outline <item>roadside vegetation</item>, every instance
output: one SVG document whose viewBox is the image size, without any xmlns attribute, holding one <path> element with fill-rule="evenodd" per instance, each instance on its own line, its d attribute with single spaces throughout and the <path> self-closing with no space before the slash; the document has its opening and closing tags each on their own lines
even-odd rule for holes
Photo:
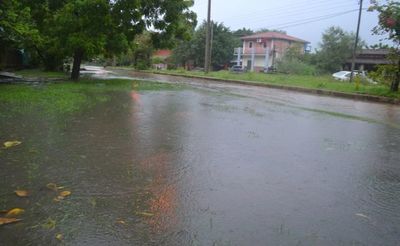
<svg viewBox="0 0 400 246">
<path fill-rule="evenodd" d="M 23 70 L 15 71 L 15 74 L 26 78 L 48 78 L 55 79 L 53 78 L 62 79 L 68 79 L 68 74 L 64 72 L 58 71 L 44 71 L 41 69 L 25 69 Z"/>
<path fill-rule="evenodd" d="M 306 75 L 284 74 L 274 74 L 254 73 L 250 72 L 246 73 L 233 73 L 229 71 L 225 71 L 211 72 L 206 75 L 202 72 L 198 71 L 174 70 L 161 71 L 161 73 L 177 75 L 185 75 L 201 77 L 209 77 L 224 80 L 230 80 L 254 82 L 262 84 L 268 84 L 289 86 L 313 89 L 318 89 L 336 91 L 341 92 L 362 94 L 387 97 L 400 99 L 400 93 L 389 91 L 387 86 L 382 84 L 375 85 L 364 82 L 356 83 L 352 83 L 334 80 L 330 75 Z M 160 71 L 152 70 L 152 72 L 158 72 Z"/>
<path fill-rule="evenodd" d="M 79 82 L 61 81 L 63 83 L 43 83 L 35 86 L 29 85 L 1 85 L 0 96 L 0 103 L 1 107 L 8 108 L 15 110 L 17 112 L 9 112 L 9 110 L 3 110 L 8 113 L 25 113 L 34 112 L 47 113 L 51 114 L 56 113 L 72 113 L 93 106 L 97 103 L 105 102 L 111 99 L 110 92 L 126 92 L 152 90 L 178 90 L 183 86 L 179 85 L 162 83 L 147 81 L 138 81 L 115 79 L 109 80 L 81 79 Z M 3 113 L 1 117 L 6 117 L 7 113 Z"/>
</svg>

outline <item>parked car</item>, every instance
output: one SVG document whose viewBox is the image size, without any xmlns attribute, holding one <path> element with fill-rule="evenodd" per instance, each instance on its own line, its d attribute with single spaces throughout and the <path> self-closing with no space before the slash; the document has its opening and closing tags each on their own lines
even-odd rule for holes
<svg viewBox="0 0 400 246">
<path fill-rule="evenodd" d="M 231 67 L 230 70 L 232 72 L 240 73 L 245 72 L 245 69 L 241 68 L 243 67 L 239 65 L 235 65 Z"/>
<path fill-rule="evenodd" d="M 346 81 L 349 80 L 351 75 L 351 71 L 340 71 L 338 72 L 332 74 L 332 75 L 334 79 L 342 81 Z"/>
<path fill-rule="evenodd" d="M 351 76 L 351 71 L 339 71 L 339 72 L 332 74 L 333 78 L 337 80 L 344 81 L 349 81 Z M 362 79 L 362 81 L 367 82 L 373 84 L 377 84 L 377 82 L 372 79 L 368 77 L 365 71 L 362 71 L 354 70 L 354 76 L 360 76 Z"/>
<path fill-rule="evenodd" d="M 333 74 L 332 73 L 333 78 L 337 80 L 344 81 L 350 80 L 351 75 L 351 71 L 340 71 Z M 355 76 L 360 75 L 358 76 L 366 77 L 366 73 L 363 71 L 359 71 L 355 70 L 353 74 Z"/>
</svg>

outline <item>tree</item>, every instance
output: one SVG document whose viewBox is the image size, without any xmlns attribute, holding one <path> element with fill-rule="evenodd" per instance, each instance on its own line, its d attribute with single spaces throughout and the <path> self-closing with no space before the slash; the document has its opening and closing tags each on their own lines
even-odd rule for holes
<svg viewBox="0 0 400 246">
<path fill-rule="evenodd" d="M 212 56 L 211 63 L 212 67 L 216 68 L 220 68 L 230 62 L 233 56 L 233 51 L 237 44 L 235 37 L 228 27 L 224 26 L 222 23 L 214 22 L 212 24 L 213 35 L 212 44 Z M 189 61 L 192 60 L 196 66 L 201 66 L 204 62 L 205 43 L 206 37 L 206 22 L 202 22 L 204 23 L 194 32 L 193 37 L 190 41 L 184 42 L 179 45 L 174 51 L 173 59 L 176 63 L 181 65 L 185 64 Z"/>
<path fill-rule="evenodd" d="M 272 32 L 276 32 L 284 34 L 287 34 L 287 32 L 283 30 L 275 29 L 262 28 L 258 30 L 257 31 L 256 33 Z"/>
<path fill-rule="evenodd" d="M 346 32 L 339 27 L 330 27 L 323 33 L 322 38 L 322 43 L 320 43 L 320 49 L 316 53 L 316 66 L 321 70 L 325 72 L 334 72 L 341 69 L 342 66 L 352 55 L 355 39 L 355 34 Z M 360 40 L 358 44 L 358 50 L 365 46 L 365 41 Z"/>
<path fill-rule="evenodd" d="M 391 51 L 389 57 L 393 64 L 389 65 L 393 68 L 385 71 L 392 71 L 391 74 L 394 74 L 393 79 L 390 87 L 391 91 L 398 91 L 400 82 L 400 3 L 397 1 L 388 1 L 388 4 L 380 5 L 377 1 L 373 1 L 369 11 L 379 11 L 379 21 L 377 26 L 373 29 L 373 33 L 378 34 L 388 34 L 388 39 L 394 42 L 395 46 L 391 48 Z"/>
<path fill-rule="evenodd" d="M 102 54 L 109 56 L 123 52 L 128 48 L 128 43 L 133 41 L 136 36 L 148 29 L 152 29 L 151 38 L 156 47 L 169 46 L 173 44 L 175 39 L 186 39 L 190 34 L 191 27 L 196 24 L 196 15 L 188 9 L 194 4 L 192 0 L 170 0 L 166 1 L 152 0 L 141 1 L 121 0 L 49 0 L 45 1 L 37 0 L 4 0 L 13 3 L 6 6 L 11 10 L 27 12 L 26 16 L 30 18 L 26 22 L 32 25 L 33 29 L 25 28 L 23 29 L 37 31 L 26 34 L 22 32 L 15 32 L 17 37 L 34 49 L 42 59 L 47 68 L 54 69 L 51 64 L 58 64 L 66 57 L 73 57 L 73 66 L 71 78 L 75 80 L 79 78 L 80 65 L 83 59 Z M 2 21 L 0 27 L 6 26 L 1 30 L 19 30 L 17 23 L 7 22 L 9 26 L 5 25 Z M 3 13 L 14 13 L 7 11 Z"/>
<path fill-rule="evenodd" d="M 244 28 L 244 27 L 241 29 L 239 29 L 233 32 L 233 35 L 240 38 L 240 37 L 247 36 L 254 34 L 254 31 L 250 29 Z"/>
</svg>

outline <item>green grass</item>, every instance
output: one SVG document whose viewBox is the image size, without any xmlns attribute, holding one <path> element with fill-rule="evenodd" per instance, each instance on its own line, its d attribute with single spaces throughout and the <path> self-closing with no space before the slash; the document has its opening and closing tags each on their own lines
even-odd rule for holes
<svg viewBox="0 0 400 246">
<path fill-rule="evenodd" d="M 0 85 L 0 105 L 5 111 L 9 112 L 24 113 L 38 110 L 44 113 L 51 114 L 66 114 L 75 112 L 92 106 L 96 104 L 110 100 L 110 92 L 124 92 L 150 90 L 179 90 L 182 86 L 178 85 L 145 81 L 119 80 L 105 80 L 83 79 L 78 82 L 65 81 L 65 82 L 43 84 L 34 86 L 30 85 Z"/>
<path fill-rule="evenodd" d="M 27 69 L 23 70 L 15 71 L 15 74 L 22 76 L 26 78 L 63 78 L 67 79 L 68 77 L 68 75 L 64 72 L 45 71 L 38 69 Z"/>
<path fill-rule="evenodd" d="M 181 75 L 190 75 L 204 77 L 211 77 L 221 79 L 247 81 L 256 82 L 262 84 L 268 84 L 289 86 L 313 89 L 319 89 L 342 92 L 362 94 L 387 97 L 400 99 L 400 93 L 390 92 L 389 88 L 384 85 L 362 84 L 361 83 L 357 89 L 354 83 L 344 82 L 334 80 L 330 75 L 313 76 L 311 75 L 298 75 L 276 74 L 252 73 L 233 73 L 226 71 L 211 72 L 206 75 L 202 72 L 198 72 L 182 70 L 170 70 L 166 71 L 162 71 L 162 73 Z M 160 72 L 155 70 L 151 70 L 155 72 Z"/>
</svg>

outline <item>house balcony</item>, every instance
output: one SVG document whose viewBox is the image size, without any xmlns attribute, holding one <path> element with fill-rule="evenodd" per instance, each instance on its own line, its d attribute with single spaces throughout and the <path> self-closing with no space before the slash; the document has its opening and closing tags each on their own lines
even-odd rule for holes
<svg viewBox="0 0 400 246">
<path fill-rule="evenodd" d="M 254 51 L 254 54 L 258 56 L 260 55 L 265 56 L 266 52 L 267 52 L 267 48 L 260 47 L 257 47 L 253 48 L 247 48 L 243 50 L 245 51 L 241 54 L 248 56 L 246 55 L 252 55 Z M 272 54 L 272 50 L 269 48 L 270 55 Z"/>
</svg>

